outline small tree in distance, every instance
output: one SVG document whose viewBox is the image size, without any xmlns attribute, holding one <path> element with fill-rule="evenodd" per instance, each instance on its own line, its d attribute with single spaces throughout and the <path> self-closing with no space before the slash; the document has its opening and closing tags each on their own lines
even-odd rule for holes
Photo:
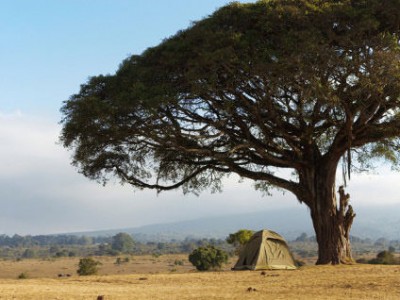
<svg viewBox="0 0 400 300">
<path fill-rule="evenodd" d="M 122 253 L 130 253 L 133 251 L 134 247 L 134 241 L 132 237 L 129 234 L 121 232 L 112 237 L 112 239 L 111 246 L 112 250 Z"/>
<path fill-rule="evenodd" d="M 245 244 L 248 242 L 253 235 L 254 233 L 254 231 L 245 229 L 241 229 L 235 233 L 229 235 L 226 240 L 228 242 L 226 243 L 232 244 L 235 248 L 236 246 L 236 254 L 240 254 L 240 252 Z"/>
</svg>

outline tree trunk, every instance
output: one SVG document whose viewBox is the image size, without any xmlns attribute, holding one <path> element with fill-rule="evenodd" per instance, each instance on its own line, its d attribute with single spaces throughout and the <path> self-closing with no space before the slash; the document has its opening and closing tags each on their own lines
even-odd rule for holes
<svg viewBox="0 0 400 300">
<path fill-rule="evenodd" d="M 343 263 L 348 264 L 353 263 L 350 241 L 350 229 L 355 215 L 352 208 L 348 203 L 349 199 L 349 195 L 345 193 L 343 187 L 339 187 L 339 206 L 338 208 L 335 193 L 331 188 L 332 193 L 327 194 L 323 192 L 317 195 L 316 199 L 318 199 L 311 208 L 311 215 L 316 235 L 318 246 L 318 257 L 317 264 L 332 264 L 334 265 Z M 323 187 L 322 190 L 327 191 Z"/>
<path fill-rule="evenodd" d="M 339 264 L 343 263 L 348 264 L 353 262 L 350 243 L 350 231 L 355 215 L 352 208 L 349 204 L 349 195 L 345 193 L 344 188 L 341 186 L 338 191 L 339 195 L 339 200 L 336 196 L 335 186 L 337 165 L 340 158 L 340 153 L 334 157 L 322 157 L 316 152 L 309 154 L 313 159 L 308 165 L 299 172 L 299 178 L 305 192 L 297 197 L 310 208 L 312 220 L 318 245 L 318 257 L 317 264 Z"/>
</svg>

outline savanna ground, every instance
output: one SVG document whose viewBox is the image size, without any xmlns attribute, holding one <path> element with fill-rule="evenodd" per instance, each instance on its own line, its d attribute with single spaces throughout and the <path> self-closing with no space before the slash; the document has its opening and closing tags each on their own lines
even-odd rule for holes
<svg viewBox="0 0 400 300">
<path fill-rule="evenodd" d="M 232 260 L 222 272 L 196 272 L 188 261 L 186 255 L 163 255 L 159 257 L 147 256 L 135 256 L 128 262 L 116 266 L 116 257 L 97 258 L 103 263 L 97 276 L 83 276 L 79 277 L 76 273 L 78 258 L 59 259 L 50 261 L 38 260 L 0 261 L 0 299 L 96 299 L 100 295 L 104 295 L 104 300 L 119 299 L 400 299 L 400 266 L 367 265 L 339 266 L 306 266 L 294 271 L 266 271 L 264 276 L 260 271 L 247 271 L 233 272 L 228 270 L 234 261 Z M 29 279 L 15 279 L 21 273 L 25 273 Z M 71 277 L 58 277 L 58 274 L 70 274 Z M 175 263 L 181 261 L 183 265 Z"/>
</svg>

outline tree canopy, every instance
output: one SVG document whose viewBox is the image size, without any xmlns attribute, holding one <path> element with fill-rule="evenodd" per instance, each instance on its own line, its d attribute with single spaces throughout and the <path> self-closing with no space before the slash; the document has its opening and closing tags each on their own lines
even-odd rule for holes
<svg viewBox="0 0 400 300">
<path fill-rule="evenodd" d="M 244 245 L 248 243 L 248 242 L 255 232 L 252 230 L 245 229 L 241 229 L 236 232 L 231 234 L 226 238 L 226 243 L 231 244 L 236 247 L 236 251 L 235 249 L 236 254 L 240 254 Z"/>
<path fill-rule="evenodd" d="M 345 162 L 343 172 L 349 176 L 352 168 L 368 168 L 375 157 L 384 158 L 395 165 L 399 163 L 400 109 L 400 1 L 396 0 L 262 0 L 250 4 L 232 3 L 139 55 L 134 55 L 123 61 L 115 75 L 94 76 L 64 104 L 61 139 L 65 146 L 74 150 L 73 162 L 86 177 L 106 182 L 112 176 L 139 188 L 152 188 L 159 191 L 183 187 L 184 191 L 199 192 L 205 189 L 220 189 L 222 176 L 232 173 L 255 180 L 257 187 L 267 190 L 271 185 L 290 191 L 310 208 L 317 237 L 331 232 L 330 226 L 341 223 L 351 224 L 353 217 L 343 220 L 349 201 L 342 189 L 340 208 L 334 192 L 337 167 L 342 158 Z M 327 241 L 318 240 L 321 249 L 332 248 Z M 322 261 L 332 260 L 330 253 Z M 328 221 L 328 215 L 335 219 Z"/>
<path fill-rule="evenodd" d="M 241 229 L 236 232 L 229 235 L 226 239 L 227 243 L 231 244 L 237 247 L 238 246 L 242 246 L 246 244 L 250 239 L 253 236 L 254 232 L 253 230 L 243 229 Z"/>
<path fill-rule="evenodd" d="M 123 253 L 129 253 L 133 251 L 134 247 L 134 241 L 132 237 L 129 234 L 121 232 L 112 237 L 111 248 L 116 251 Z"/>
</svg>

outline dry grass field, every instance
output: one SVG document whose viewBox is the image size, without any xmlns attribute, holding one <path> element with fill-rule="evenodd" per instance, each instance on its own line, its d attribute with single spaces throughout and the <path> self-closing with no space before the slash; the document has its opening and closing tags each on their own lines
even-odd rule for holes
<svg viewBox="0 0 400 300">
<path fill-rule="evenodd" d="M 146 273 L 152 274 L 155 273 L 178 273 L 187 272 L 194 269 L 187 259 L 188 255 L 164 255 L 157 257 L 149 255 L 143 256 L 135 256 L 129 257 L 129 262 L 126 263 L 116 264 L 117 257 L 95 257 L 95 259 L 101 262 L 98 275 L 116 275 Z M 69 274 L 76 277 L 78 276 L 76 272 L 78 268 L 79 258 L 58 258 L 49 260 L 30 259 L 26 259 L 18 261 L 12 261 L 8 260 L 0 261 L 0 278 L 9 279 L 13 279 L 17 278 L 19 274 L 23 273 L 27 274 L 29 278 L 58 278 L 58 274 Z M 184 266 L 175 265 L 175 261 L 182 261 Z M 119 256 L 123 260 L 126 256 Z"/>
<path fill-rule="evenodd" d="M 0 262 L 2 279 L 0 279 L 0 299 L 61 299 L 97 299 L 97 295 L 104 295 L 104 300 L 119 299 L 400 299 L 400 266 L 357 265 L 351 266 L 307 266 L 295 271 L 267 271 L 265 275 L 258 271 L 246 271 L 234 272 L 226 270 L 219 272 L 195 272 L 186 260 L 183 266 L 176 266 L 173 262 L 177 259 L 185 259 L 185 256 L 180 257 L 164 255 L 158 258 L 149 256 L 141 257 L 136 257 L 128 263 L 118 266 L 114 264 L 115 258 L 106 258 L 102 260 L 102 269 L 100 275 L 94 276 L 78 277 L 75 272 L 78 259 L 66 259 L 51 261 L 28 260 L 17 262 Z M 18 272 L 26 272 L 30 278 L 26 279 L 15 279 Z M 58 278 L 57 273 L 72 273 L 71 277 Z"/>
</svg>

